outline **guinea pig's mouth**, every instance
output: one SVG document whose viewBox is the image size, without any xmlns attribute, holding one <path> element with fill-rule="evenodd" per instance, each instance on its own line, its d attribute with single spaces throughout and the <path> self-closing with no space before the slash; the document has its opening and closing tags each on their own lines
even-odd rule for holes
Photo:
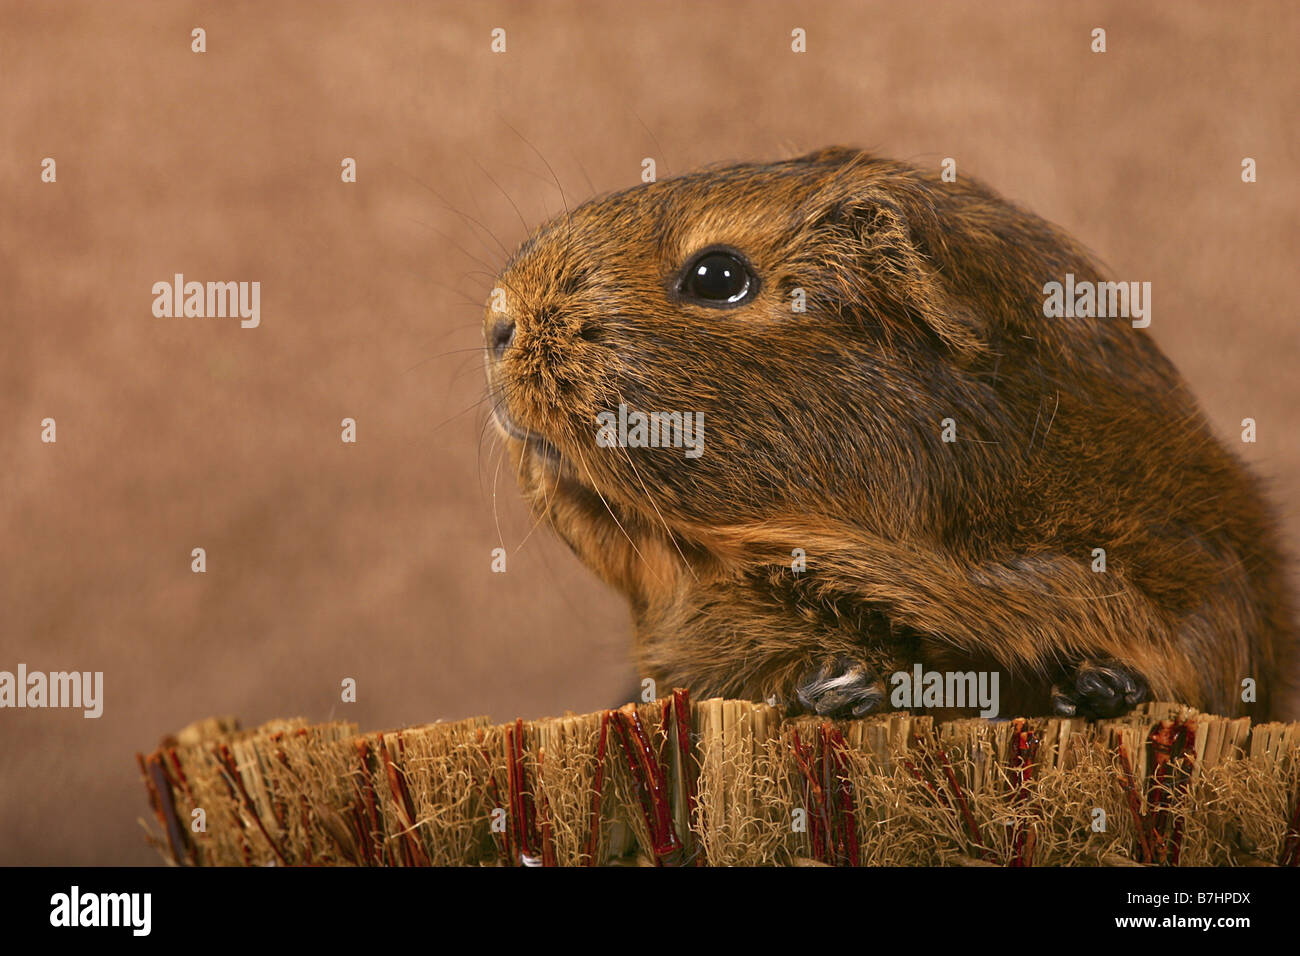
<svg viewBox="0 0 1300 956">
<path fill-rule="evenodd" d="M 521 441 L 538 452 L 547 460 L 557 466 L 564 464 L 563 457 L 556 446 L 538 433 L 521 428 L 511 417 L 501 401 L 497 399 L 493 406 L 493 417 L 498 428 L 508 437 Z"/>
</svg>

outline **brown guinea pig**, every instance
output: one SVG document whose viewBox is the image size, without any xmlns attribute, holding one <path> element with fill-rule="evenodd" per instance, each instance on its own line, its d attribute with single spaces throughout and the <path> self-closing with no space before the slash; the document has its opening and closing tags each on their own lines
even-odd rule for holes
<svg viewBox="0 0 1300 956">
<path fill-rule="evenodd" d="M 1045 317 L 1049 282 L 1105 282 L 1099 267 L 1068 235 L 974 181 L 943 182 L 937 174 L 847 148 L 828 148 L 793 160 L 709 169 L 594 199 L 538 229 L 506 264 L 486 317 L 489 391 L 527 500 L 592 570 L 630 600 L 642 674 L 695 693 L 766 699 L 819 714 L 858 715 L 890 707 L 893 675 L 913 672 L 1000 674 L 1001 713 L 1116 715 L 1149 698 L 1179 700 L 1208 711 L 1270 719 L 1288 706 L 1295 631 L 1274 524 L 1255 478 L 1213 434 L 1173 366 L 1130 318 Z"/>
</svg>

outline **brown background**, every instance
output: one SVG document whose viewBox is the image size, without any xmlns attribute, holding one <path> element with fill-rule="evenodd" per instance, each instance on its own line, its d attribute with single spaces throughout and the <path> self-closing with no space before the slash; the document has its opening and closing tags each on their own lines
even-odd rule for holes
<svg viewBox="0 0 1300 956">
<path fill-rule="evenodd" d="M 1153 282 L 1154 336 L 1186 374 L 1219 432 L 1236 442 L 1242 417 L 1258 418 L 1260 442 L 1243 453 L 1270 477 L 1294 543 L 1300 455 L 1294 438 L 1297 214 L 1297 7 L 1290 3 L 846 4 L 2 3 L 0 18 L 0 669 L 103 670 L 107 704 L 97 722 L 68 711 L 0 711 L 0 863 L 155 863 L 135 822 L 147 810 L 132 754 L 197 717 L 234 712 L 248 725 L 278 716 L 347 717 L 370 729 L 485 712 L 500 720 L 606 707 L 629 685 L 627 612 L 541 528 L 533 535 L 482 408 L 479 316 L 496 267 L 530 227 L 563 208 L 548 163 L 570 201 L 637 182 L 642 157 L 656 157 L 661 175 L 713 161 L 778 157 L 837 141 L 930 165 L 946 157 L 1080 236 L 1124 278 Z M 193 280 L 260 280 L 262 327 L 243 331 L 234 320 L 153 318 L 151 285 L 178 272 Z M 511 556 L 507 575 L 489 573 L 489 551 L 503 542 Z M 1089 52 L 1091 27 L 1108 28 L 1109 53 Z M 359 420 L 359 444 L 340 443 L 342 417 Z M 341 157 L 358 159 L 359 183 L 340 183 Z M 1258 160 L 1260 183 L 1241 184 L 1242 156 Z M 359 702 L 339 703 L 339 681 L 357 678 Z M 489 31 L 507 28 L 508 53 L 489 53 Z M 43 417 L 58 419 L 58 444 L 38 440 Z M 189 52 L 192 27 L 207 28 L 208 53 Z M 808 30 L 808 53 L 789 52 L 792 27 Z M 208 573 L 190 573 L 190 550 L 207 548 Z M 58 184 L 38 180 L 44 156 L 57 159 Z"/>
</svg>

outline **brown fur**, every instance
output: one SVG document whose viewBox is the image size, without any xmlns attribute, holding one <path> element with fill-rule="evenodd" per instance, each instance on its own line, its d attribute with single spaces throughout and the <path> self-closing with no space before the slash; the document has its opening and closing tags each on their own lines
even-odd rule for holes
<svg viewBox="0 0 1300 956">
<path fill-rule="evenodd" d="M 489 360 L 489 381 L 525 495 L 586 564 L 631 601 L 642 673 L 700 694 L 791 699 L 800 675 L 841 653 L 882 675 L 922 662 L 927 670 L 1001 670 L 1004 712 L 1046 712 L 1050 690 L 1087 661 L 1114 660 L 1147 680 L 1152 694 L 1222 713 L 1277 717 L 1289 692 L 1295 632 L 1272 518 L 1253 476 L 1214 436 L 1173 366 L 1128 319 L 1044 319 L 1042 286 L 1048 281 L 1107 279 L 1087 253 L 1061 231 L 970 180 L 943 184 L 936 174 L 848 149 L 833 148 L 783 162 L 711 169 L 595 199 L 542 227 L 524 243 L 500 276 L 507 310 L 487 314 L 488 330 L 513 321 L 515 339 Z M 595 416 L 622 403 L 636 410 L 704 411 L 706 451 L 691 461 L 678 448 L 597 448 Z M 719 242 L 745 252 L 763 285 L 754 301 L 726 311 L 677 300 L 672 284 L 693 252 Z M 1258 681 L 1258 703 L 1241 704 L 1239 686 L 1247 676 Z M 939 440 L 944 418 L 957 421 L 957 443 Z M 790 292 L 806 289 L 807 312 L 792 313 Z M 1107 551 L 1106 573 L 1091 570 L 1094 547 Z M 790 570 L 795 547 L 807 553 L 806 573 Z"/>
</svg>

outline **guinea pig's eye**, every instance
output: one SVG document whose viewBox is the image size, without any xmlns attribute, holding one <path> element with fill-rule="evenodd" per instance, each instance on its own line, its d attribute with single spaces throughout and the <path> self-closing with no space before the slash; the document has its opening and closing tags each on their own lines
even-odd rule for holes
<svg viewBox="0 0 1300 956">
<path fill-rule="evenodd" d="M 732 250 L 715 248 L 703 251 L 694 258 L 684 272 L 679 287 L 680 294 L 703 305 L 714 307 L 729 307 L 741 304 L 753 297 L 757 290 L 757 278 L 744 258 Z"/>
</svg>

